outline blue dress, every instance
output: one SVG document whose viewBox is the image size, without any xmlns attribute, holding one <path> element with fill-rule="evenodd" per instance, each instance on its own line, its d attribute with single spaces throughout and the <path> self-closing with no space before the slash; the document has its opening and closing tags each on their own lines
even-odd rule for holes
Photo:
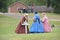
<svg viewBox="0 0 60 40">
<path fill-rule="evenodd" d="M 35 20 L 32 25 L 29 31 L 29 32 L 34 33 L 40 33 L 44 32 L 43 24 L 40 20 L 40 16 L 37 14 L 35 14 L 34 19 Z"/>
</svg>

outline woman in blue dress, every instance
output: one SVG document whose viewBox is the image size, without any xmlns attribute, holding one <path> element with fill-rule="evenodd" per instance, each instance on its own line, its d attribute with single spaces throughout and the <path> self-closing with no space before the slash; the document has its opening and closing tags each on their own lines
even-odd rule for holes
<svg viewBox="0 0 60 40">
<path fill-rule="evenodd" d="M 30 32 L 33 33 L 40 33 L 44 32 L 43 24 L 42 23 L 40 19 L 40 17 L 37 12 L 35 12 L 34 19 L 34 21 L 30 29 Z"/>
</svg>

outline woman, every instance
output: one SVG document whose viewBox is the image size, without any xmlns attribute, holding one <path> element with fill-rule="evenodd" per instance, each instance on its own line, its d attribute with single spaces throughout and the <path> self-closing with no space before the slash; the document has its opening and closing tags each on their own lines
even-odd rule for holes
<svg viewBox="0 0 60 40">
<path fill-rule="evenodd" d="M 33 33 L 37 33 L 44 32 L 44 30 L 42 22 L 40 21 L 40 17 L 36 11 L 35 13 L 33 21 L 34 19 L 34 21 L 30 29 L 30 32 Z"/>
<path fill-rule="evenodd" d="M 24 14 L 24 15 L 21 20 L 15 31 L 17 34 L 24 33 L 25 33 L 25 25 L 21 25 L 26 21 L 28 22 L 28 14 Z M 28 26 L 27 28 L 27 32 L 29 32 Z"/>
<path fill-rule="evenodd" d="M 44 27 L 44 31 L 47 32 L 51 32 L 52 31 L 51 26 L 48 21 L 48 19 L 46 15 L 46 13 L 42 13 L 43 15 L 43 20 L 42 20 Z"/>
</svg>

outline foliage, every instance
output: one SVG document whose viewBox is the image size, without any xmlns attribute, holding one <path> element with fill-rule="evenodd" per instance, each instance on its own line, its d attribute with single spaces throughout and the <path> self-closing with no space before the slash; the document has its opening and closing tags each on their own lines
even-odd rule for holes
<svg viewBox="0 0 60 40">
<path fill-rule="evenodd" d="M 30 6 L 34 5 L 35 6 L 46 5 L 47 3 L 47 7 L 52 6 L 54 9 L 55 14 L 56 13 L 60 13 L 60 0 L 0 0 L 0 12 L 6 12 L 8 7 L 9 6 L 13 3 L 18 1 Z"/>
<path fill-rule="evenodd" d="M 60 0 L 47 0 L 47 5 L 48 7 L 51 6 L 54 8 L 54 12 L 56 13 L 60 13 L 59 9 L 60 11 Z"/>
<path fill-rule="evenodd" d="M 6 12 L 7 8 L 7 0 L 0 0 L 0 12 L 3 11 L 1 12 Z"/>
<path fill-rule="evenodd" d="M 6 12 L 8 7 L 15 2 L 17 2 L 18 1 L 30 6 L 35 5 L 36 6 L 37 4 L 37 6 L 41 5 L 45 5 L 46 3 L 46 1 L 44 0 L 0 0 L 0 12 Z"/>
</svg>

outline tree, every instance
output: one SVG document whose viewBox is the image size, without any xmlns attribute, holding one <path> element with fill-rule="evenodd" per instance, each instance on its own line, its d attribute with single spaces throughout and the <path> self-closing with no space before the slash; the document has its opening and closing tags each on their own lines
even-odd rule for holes
<svg viewBox="0 0 60 40">
<path fill-rule="evenodd" d="M 48 7 L 51 6 L 54 8 L 54 13 L 60 13 L 60 0 L 47 0 L 47 5 Z"/>
<path fill-rule="evenodd" d="M 7 0 L 0 0 L 0 12 L 6 12 L 7 8 Z"/>
</svg>

